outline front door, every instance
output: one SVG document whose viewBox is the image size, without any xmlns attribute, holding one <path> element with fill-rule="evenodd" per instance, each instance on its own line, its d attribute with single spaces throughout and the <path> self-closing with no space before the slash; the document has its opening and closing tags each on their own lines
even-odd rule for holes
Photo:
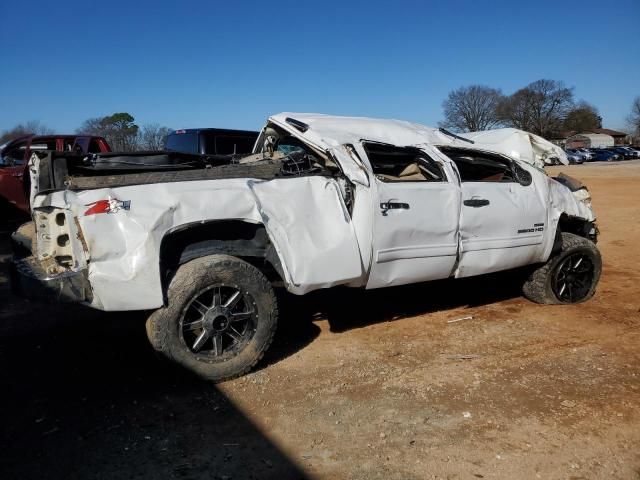
<svg viewBox="0 0 640 480">
<path fill-rule="evenodd" d="M 460 218 L 460 257 L 455 277 L 465 277 L 508 269 L 536 262 L 540 258 L 547 217 L 546 206 L 529 173 L 506 157 L 484 152 L 452 148 L 442 148 L 443 152 L 452 159 L 459 172 L 462 192 L 462 202 Z"/>
<path fill-rule="evenodd" d="M 363 146 L 375 175 L 375 197 L 373 230 L 373 257 L 367 288 L 377 288 L 449 277 L 455 267 L 458 244 L 458 222 L 460 206 L 460 189 L 456 182 L 447 177 L 443 164 L 429 156 L 425 151 L 410 147 L 398 147 L 370 142 L 363 142 Z"/>
</svg>

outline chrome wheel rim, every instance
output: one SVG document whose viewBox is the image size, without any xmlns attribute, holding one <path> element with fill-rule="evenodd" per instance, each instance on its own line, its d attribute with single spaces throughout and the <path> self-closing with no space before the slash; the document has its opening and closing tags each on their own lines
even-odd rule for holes
<svg viewBox="0 0 640 480">
<path fill-rule="evenodd" d="M 236 285 L 217 284 L 206 288 L 196 293 L 186 305 L 182 313 L 179 324 L 179 330 L 180 340 L 186 348 L 200 360 L 211 362 L 225 361 L 241 352 L 255 334 L 257 323 L 257 310 L 255 302 L 251 295 Z"/>
</svg>

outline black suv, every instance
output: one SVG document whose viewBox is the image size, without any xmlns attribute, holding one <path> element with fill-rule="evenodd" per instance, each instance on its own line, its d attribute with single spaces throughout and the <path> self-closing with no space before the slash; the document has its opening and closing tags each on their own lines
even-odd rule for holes
<svg viewBox="0 0 640 480">
<path fill-rule="evenodd" d="M 171 132 L 167 137 L 165 143 L 165 150 L 179 152 L 208 155 L 216 155 L 247 154 L 252 153 L 254 145 L 259 133 L 255 131 L 250 131 L 208 128 L 198 128 L 194 129 L 182 129 Z"/>
</svg>

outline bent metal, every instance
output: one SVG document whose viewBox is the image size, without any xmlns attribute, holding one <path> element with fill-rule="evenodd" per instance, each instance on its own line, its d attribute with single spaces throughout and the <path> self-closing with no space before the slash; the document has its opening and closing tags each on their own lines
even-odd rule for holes
<svg viewBox="0 0 640 480">
<path fill-rule="evenodd" d="M 151 344 L 169 358 L 210 380 L 219 381 L 250 371 L 269 347 L 276 329 L 278 310 L 275 288 L 283 288 L 296 295 L 339 285 L 372 289 L 452 277 L 459 278 L 516 268 L 526 268 L 523 294 L 537 303 L 577 303 L 592 297 L 601 272 L 601 259 L 596 246 L 597 230 L 588 190 L 570 177 L 549 178 L 542 168 L 547 163 L 567 163 L 564 152 L 537 136 L 511 128 L 460 135 L 403 121 L 288 113 L 271 116 L 259 134 L 252 153 L 240 155 L 196 155 L 177 152 L 81 154 L 36 151 L 30 161 L 32 223 L 22 226 L 13 236 L 16 254 L 13 263 L 13 287 L 24 296 L 78 302 L 106 311 L 153 310 L 146 324 Z"/>
</svg>

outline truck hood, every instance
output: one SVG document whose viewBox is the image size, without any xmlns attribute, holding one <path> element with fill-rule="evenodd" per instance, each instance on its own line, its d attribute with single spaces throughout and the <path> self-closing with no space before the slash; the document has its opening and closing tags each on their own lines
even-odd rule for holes
<svg viewBox="0 0 640 480">
<path fill-rule="evenodd" d="M 334 116 L 312 113 L 299 113 L 285 112 L 270 117 L 269 121 L 280 126 L 291 133 L 324 150 L 336 149 L 345 144 L 353 144 L 362 140 L 366 140 L 402 146 L 415 146 L 425 144 L 440 146 L 455 146 L 498 153 L 532 165 L 541 168 L 556 161 L 563 164 L 570 163 L 561 148 L 534 134 L 513 128 L 507 128 L 461 134 L 460 136 L 472 140 L 474 144 L 450 136 L 435 128 L 400 120 Z"/>
</svg>

